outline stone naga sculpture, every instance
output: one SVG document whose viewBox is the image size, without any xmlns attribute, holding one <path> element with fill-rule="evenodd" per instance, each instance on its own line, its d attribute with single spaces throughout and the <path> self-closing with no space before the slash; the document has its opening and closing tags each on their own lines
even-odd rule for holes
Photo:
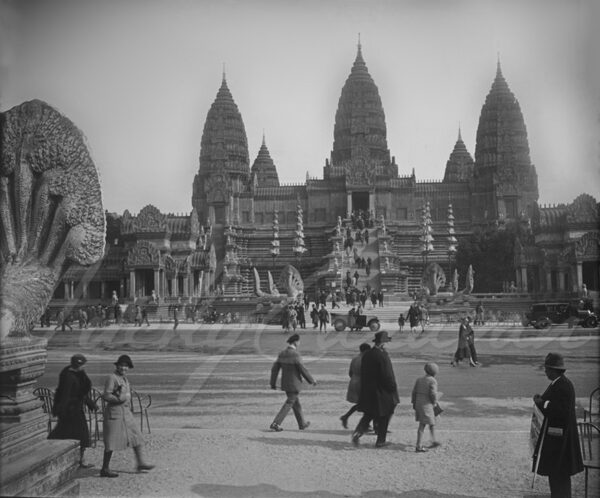
<svg viewBox="0 0 600 498">
<path fill-rule="evenodd" d="M 255 286 L 255 294 L 260 297 L 278 297 L 285 296 L 295 298 L 304 291 L 304 286 L 303 281 L 299 272 L 296 268 L 291 265 L 286 265 L 282 270 L 279 279 L 277 288 L 273 283 L 270 272 L 268 271 L 270 292 L 265 292 L 261 290 L 261 286 L 260 277 L 256 268 L 253 269 Z"/>
<path fill-rule="evenodd" d="M 443 270 L 439 264 L 435 263 L 430 263 L 426 268 L 423 274 L 421 284 L 427 295 L 433 296 L 437 294 L 440 287 L 444 286 L 446 282 L 445 274 Z"/>
<path fill-rule="evenodd" d="M 0 338 L 27 337 L 31 326 L 41 315 L 48 303 L 59 280 L 71 263 L 92 264 L 103 256 L 105 241 L 105 221 L 98 175 L 81 131 L 69 120 L 43 101 L 35 100 L 20 105 L 0 114 L 0 138 L 2 146 L 0 160 Z"/>
</svg>

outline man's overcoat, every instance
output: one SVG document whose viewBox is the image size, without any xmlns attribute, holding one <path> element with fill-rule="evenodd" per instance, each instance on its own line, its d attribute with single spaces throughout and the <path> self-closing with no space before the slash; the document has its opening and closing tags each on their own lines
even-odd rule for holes
<svg viewBox="0 0 600 498">
<path fill-rule="evenodd" d="M 379 417 L 393 414 L 395 407 L 399 402 L 399 397 L 393 368 L 388 353 L 384 350 L 378 347 L 374 347 L 364 353 L 361 363 L 361 382 L 359 403 L 359 409 L 365 413 L 375 417 Z"/>
<path fill-rule="evenodd" d="M 542 396 L 542 400 L 538 406 L 545 418 L 533 455 L 538 454 L 543 434 L 543 442 L 539 458 L 539 465 L 537 473 L 544 476 L 560 474 L 575 475 L 583 470 L 583 465 L 577 429 L 577 423 L 575 407 L 575 391 L 573 385 L 569 379 L 562 375 L 553 383 L 549 386 Z M 547 400 L 548 404 L 544 407 Z"/>
<path fill-rule="evenodd" d="M 270 384 L 274 389 L 280 369 L 282 373 L 281 390 L 288 392 L 300 393 L 302 386 L 302 378 L 306 379 L 310 384 L 314 384 L 314 380 L 303 364 L 299 353 L 294 347 L 289 346 L 281 352 L 272 367 Z"/>
</svg>

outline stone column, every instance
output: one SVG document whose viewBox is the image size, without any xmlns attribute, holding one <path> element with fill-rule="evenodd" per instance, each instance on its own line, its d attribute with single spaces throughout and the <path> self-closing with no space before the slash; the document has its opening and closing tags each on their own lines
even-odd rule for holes
<svg viewBox="0 0 600 498">
<path fill-rule="evenodd" d="M 171 279 L 171 297 L 176 297 L 178 294 L 177 282 L 177 278 L 175 277 Z"/>
<path fill-rule="evenodd" d="M 160 280 L 159 269 L 154 269 L 154 289 L 156 293 L 157 296 L 160 296 Z"/>
<path fill-rule="evenodd" d="M 189 274 L 186 274 L 184 277 L 183 293 L 184 297 L 188 297 L 190 295 L 189 288 L 189 280 L 190 282 Z"/>
<path fill-rule="evenodd" d="M 135 294 L 136 283 L 135 270 L 131 270 L 130 272 L 129 287 L 129 293 L 131 298 L 135 300 L 136 295 Z"/>
<path fill-rule="evenodd" d="M 106 294 L 106 283 L 103 281 L 101 281 L 101 297 L 102 299 L 105 298 Z"/>
<path fill-rule="evenodd" d="M 70 292 L 69 297 L 70 299 L 74 299 L 75 295 L 74 286 L 75 288 L 73 279 L 69 282 L 70 284 Z"/>
<path fill-rule="evenodd" d="M 582 261 L 577 261 L 576 266 L 576 273 L 577 277 L 576 286 L 576 290 L 578 291 L 582 289 L 583 281 L 583 274 Z"/>
<path fill-rule="evenodd" d="M 527 270 L 527 268 L 522 266 L 521 271 L 521 288 L 523 292 L 527 292 L 528 290 Z"/>
<path fill-rule="evenodd" d="M 212 226 L 213 225 L 215 224 L 215 211 L 214 206 L 210 205 L 208 208 L 208 217 Z"/>
<path fill-rule="evenodd" d="M 518 290 L 519 289 L 521 288 L 521 273 L 520 269 L 516 269 L 515 272 L 515 284 Z"/>
<path fill-rule="evenodd" d="M 352 209 L 352 194 L 353 193 L 349 192 L 347 194 L 347 218 L 349 218 L 351 217 Z"/>
<path fill-rule="evenodd" d="M 548 268 L 544 271 L 546 271 L 546 289 L 548 292 L 552 292 L 553 291 L 552 286 L 552 270 L 549 268 Z"/>
<path fill-rule="evenodd" d="M 558 290 L 563 291 L 565 290 L 565 275 L 564 268 L 563 270 L 562 268 L 558 270 Z"/>
<path fill-rule="evenodd" d="M 82 281 L 82 297 L 85 299 L 89 298 L 88 297 L 88 282 L 86 281 Z"/>
<path fill-rule="evenodd" d="M 64 295 L 65 299 L 69 299 L 69 283 L 68 281 L 64 281 L 63 285 L 64 291 Z"/>
<path fill-rule="evenodd" d="M 375 213 L 375 192 L 369 192 L 369 211 Z"/>
</svg>

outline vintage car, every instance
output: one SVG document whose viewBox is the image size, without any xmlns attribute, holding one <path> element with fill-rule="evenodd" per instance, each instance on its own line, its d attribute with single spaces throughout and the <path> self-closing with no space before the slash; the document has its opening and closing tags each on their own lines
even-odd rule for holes
<svg viewBox="0 0 600 498">
<path fill-rule="evenodd" d="M 372 331 L 378 331 L 381 327 L 379 320 L 376 316 L 366 315 L 356 315 L 354 318 L 354 324 L 351 323 L 352 316 L 347 313 L 331 313 L 331 322 L 336 331 L 342 331 L 347 327 L 354 329 L 360 330 L 364 327 L 368 327 Z"/>
<path fill-rule="evenodd" d="M 543 329 L 547 328 L 552 324 L 559 324 L 568 323 L 571 325 L 580 325 L 586 328 L 595 328 L 598 324 L 598 318 L 591 310 L 583 306 L 578 302 L 547 302 L 545 303 L 536 303 L 531 306 L 529 312 L 526 313 L 523 322 L 524 326 L 532 325 L 537 329 Z"/>
</svg>

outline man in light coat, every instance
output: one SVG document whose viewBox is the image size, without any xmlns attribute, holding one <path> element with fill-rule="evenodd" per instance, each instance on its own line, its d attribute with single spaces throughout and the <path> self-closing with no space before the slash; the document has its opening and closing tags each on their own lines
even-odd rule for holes
<svg viewBox="0 0 600 498">
<path fill-rule="evenodd" d="M 316 382 L 304 366 L 298 351 L 299 335 L 294 334 L 287 339 L 288 346 L 279 355 L 277 359 L 272 366 L 270 383 L 271 389 L 275 390 L 278 375 L 280 370 L 282 371 L 281 388 L 286 394 L 287 398 L 283 405 L 270 426 L 271 430 L 278 432 L 283 431 L 281 424 L 292 408 L 300 430 L 306 429 L 311 424 L 307 421 L 305 421 L 299 399 L 299 394 L 303 385 L 302 378 L 312 385 L 316 387 Z"/>
</svg>

